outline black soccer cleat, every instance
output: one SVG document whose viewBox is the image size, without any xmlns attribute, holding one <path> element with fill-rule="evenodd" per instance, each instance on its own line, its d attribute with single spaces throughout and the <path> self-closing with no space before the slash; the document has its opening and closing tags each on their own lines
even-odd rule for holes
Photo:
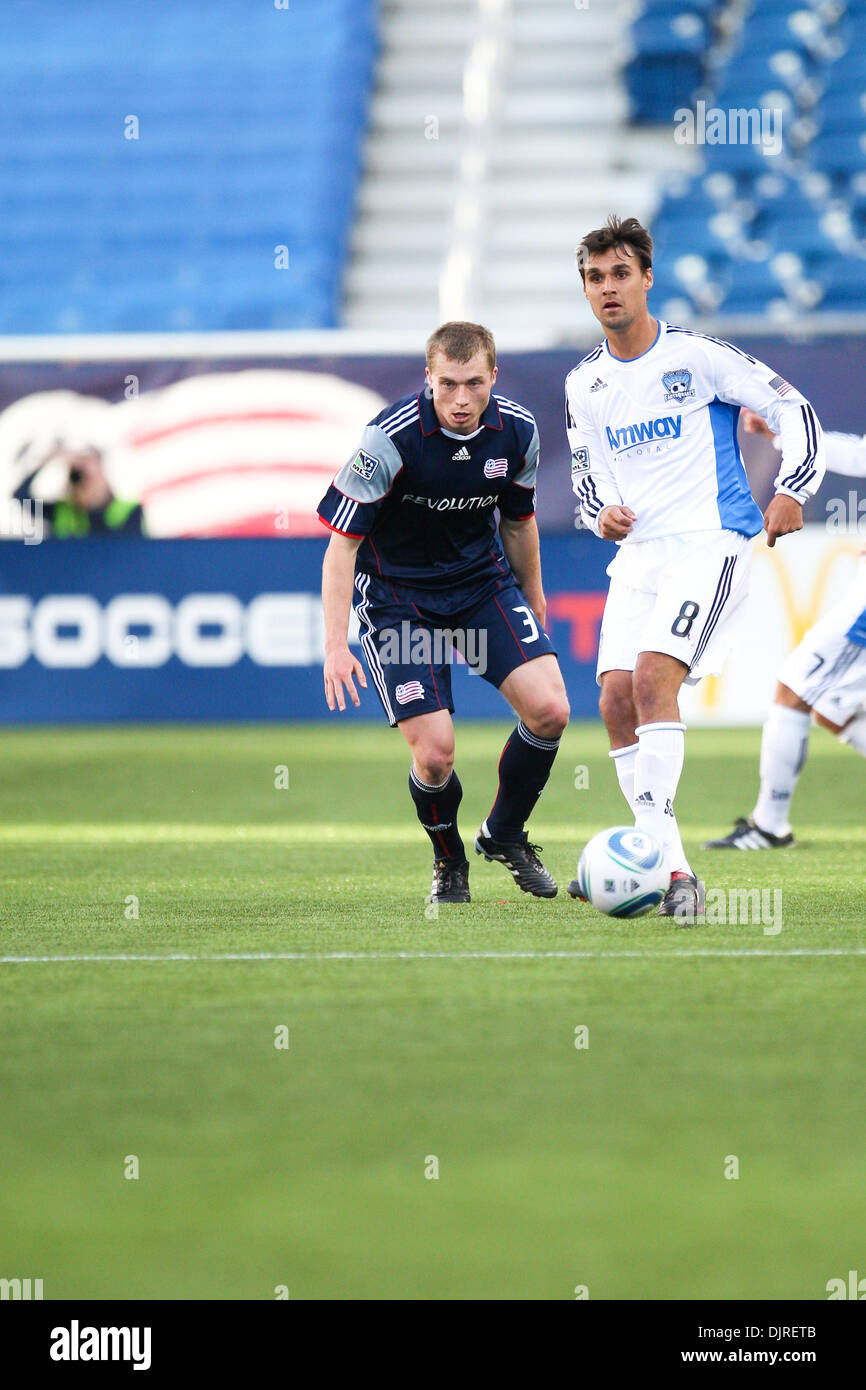
<svg viewBox="0 0 866 1390">
<path fill-rule="evenodd" d="M 672 918 L 675 925 L 682 926 L 704 925 L 705 921 L 706 888 L 704 883 L 695 876 L 682 873 L 673 875 L 670 886 L 657 911 L 657 916 Z"/>
<path fill-rule="evenodd" d="M 525 830 L 517 842 L 499 842 L 483 832 L 488 828 L 485 821 L 475 839 L 475 850 L 487 860 L 502 862 L 512 874 L 518 887 L 523 891 L 537 897 L 550 898 L 556 896 L 558 890 L 556 882 L 543 865 L 539 857 L 541 846 L 530 844 Z"/>
<path fill-rule="evenodd" d="M 751 817 L 738 819 L 733 829 L 727 836 L 704 843 L 702 849 L 721 849 L 758 850 L 789 847 L 796 843 L 792 832 L 778 836 L 759 828 Z"/>
<path fill-rule="evenodd" d="M 581 891 L 580 882 L 576 879 L 569 882 L 567 890 L 569 895 L 572 899 L 577 899 L 586 902 L 587 900 Z"/>
<path fill-rule="evenodd" d="M 469 887 L 469 863 L 465 860 L 438 859 L 434 861 L 433 877 L 429 902 L 434 903 L 467 903 L 471 901 Z"/>
</svg>

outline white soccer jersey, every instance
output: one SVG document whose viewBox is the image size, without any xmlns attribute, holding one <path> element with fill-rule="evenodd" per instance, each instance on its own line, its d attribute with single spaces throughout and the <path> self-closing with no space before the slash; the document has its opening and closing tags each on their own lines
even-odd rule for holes
<svg viewBox="0 0 866 1390">
<path fill-rule="evenodd" d="M 660 322 L 655 344 L 639 357 L 622 362 L 611 354 L 605 339 L 572 370 L 566 381 L 566 425 L 572 456 L 572 482 L 583 522 L 598 535 L 598 515 L 607 505 L 627 505 L 638 518 L 622 545 L 704 530 L 732 530 L 751 538 L 762 529 L 762 514 L 752 496 L 737 442 L 738 409 L 743 405 L 759 413 L 781 437 L 782 461 L 774 487 L 803 503 L 816 492 L 826 468 L 821 430 L 811 404 L 772 369 L 740 349 L 712 337 Z"/>
</svg>

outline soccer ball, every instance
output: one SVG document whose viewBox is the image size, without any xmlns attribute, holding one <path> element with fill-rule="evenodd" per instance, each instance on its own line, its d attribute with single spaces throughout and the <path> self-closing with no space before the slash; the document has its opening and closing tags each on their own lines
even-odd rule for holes
<svg viewBox="0 0 866 1390">
<path fill-rule="evenodd" d="M 666 867 L 663 847 L 653 836 L 632 826 L 620 826 L 601 831 L 586 844 L 579 858 L 576 879 L 569 884 L 568 891 L 571 896 L 589 902 L 601 912 L 612 917 L 627 918 L 639 916 L 649 912 L 661 902 L 670 884 L 670 872 Z"/>
</svg>

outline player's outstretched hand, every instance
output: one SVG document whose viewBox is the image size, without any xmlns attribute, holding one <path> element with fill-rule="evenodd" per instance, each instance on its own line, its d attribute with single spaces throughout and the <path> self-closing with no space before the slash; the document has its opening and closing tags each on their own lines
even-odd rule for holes
<svg viewBox="0 0 866 1390">
<path fill-rule="evenodd" d="M 754 434 L 771 439 L 775 437 L 772 430 L 763 418 L 758 413 L 748 409 L 742 409 L 741 416 L 745 433 Z"/>
<path fill-rule="evenodd" d="M 767 535 L 767 545 L 771 549 L 779 537 L 802 529 L 803 524 L 801 504 L 787 494 L 779 493 L 771 501 L 764 515 L 763 522 Z"/>
<path fill-rule="evenodd" d="M 618 540 L 628 535 L 637 519 L 636 514 L 629 508 L 625 506 L 610 505 L 602 509 L 599 515 L 599 528 L 601 537 L 605 539 Z"/>
<path fill-rule="evenodd" d="M 327 654 L 324 665 L 324 682 L 326 701 L 330 710 L 339 709 L 342 713 L 346 708 L 345 696 L 347 692 L 354 707 L 360 707 L 360 698 L 353 682 L 356 676 L 362 688 L 367 689 L 367 679 L 360 661 L 353 656 L 347 645 Z"/>
</svg>

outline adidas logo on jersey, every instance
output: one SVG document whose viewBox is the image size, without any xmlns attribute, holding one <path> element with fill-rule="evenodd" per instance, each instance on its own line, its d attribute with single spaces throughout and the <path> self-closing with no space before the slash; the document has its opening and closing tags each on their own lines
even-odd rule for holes
<svg viewBox="0 0 866 1390">
<path fill-rule="evenodd" d="M 635 797 L 635 805 L 651 806 L 655 805 L 651 792 L 647 791 Z"/>
<path fill-rule="evenodd" d="M 606 389 L 607 385 L 599 376 L 590 388 L 590 394 L 601 389 Z"/>
<path fill-rule="evenodd" d="M 470 452 L 466 446 L 462 446 L 457 452 L 452 455 L 452 461 L 468 461 L 470 458 Z"/>
</svg>

